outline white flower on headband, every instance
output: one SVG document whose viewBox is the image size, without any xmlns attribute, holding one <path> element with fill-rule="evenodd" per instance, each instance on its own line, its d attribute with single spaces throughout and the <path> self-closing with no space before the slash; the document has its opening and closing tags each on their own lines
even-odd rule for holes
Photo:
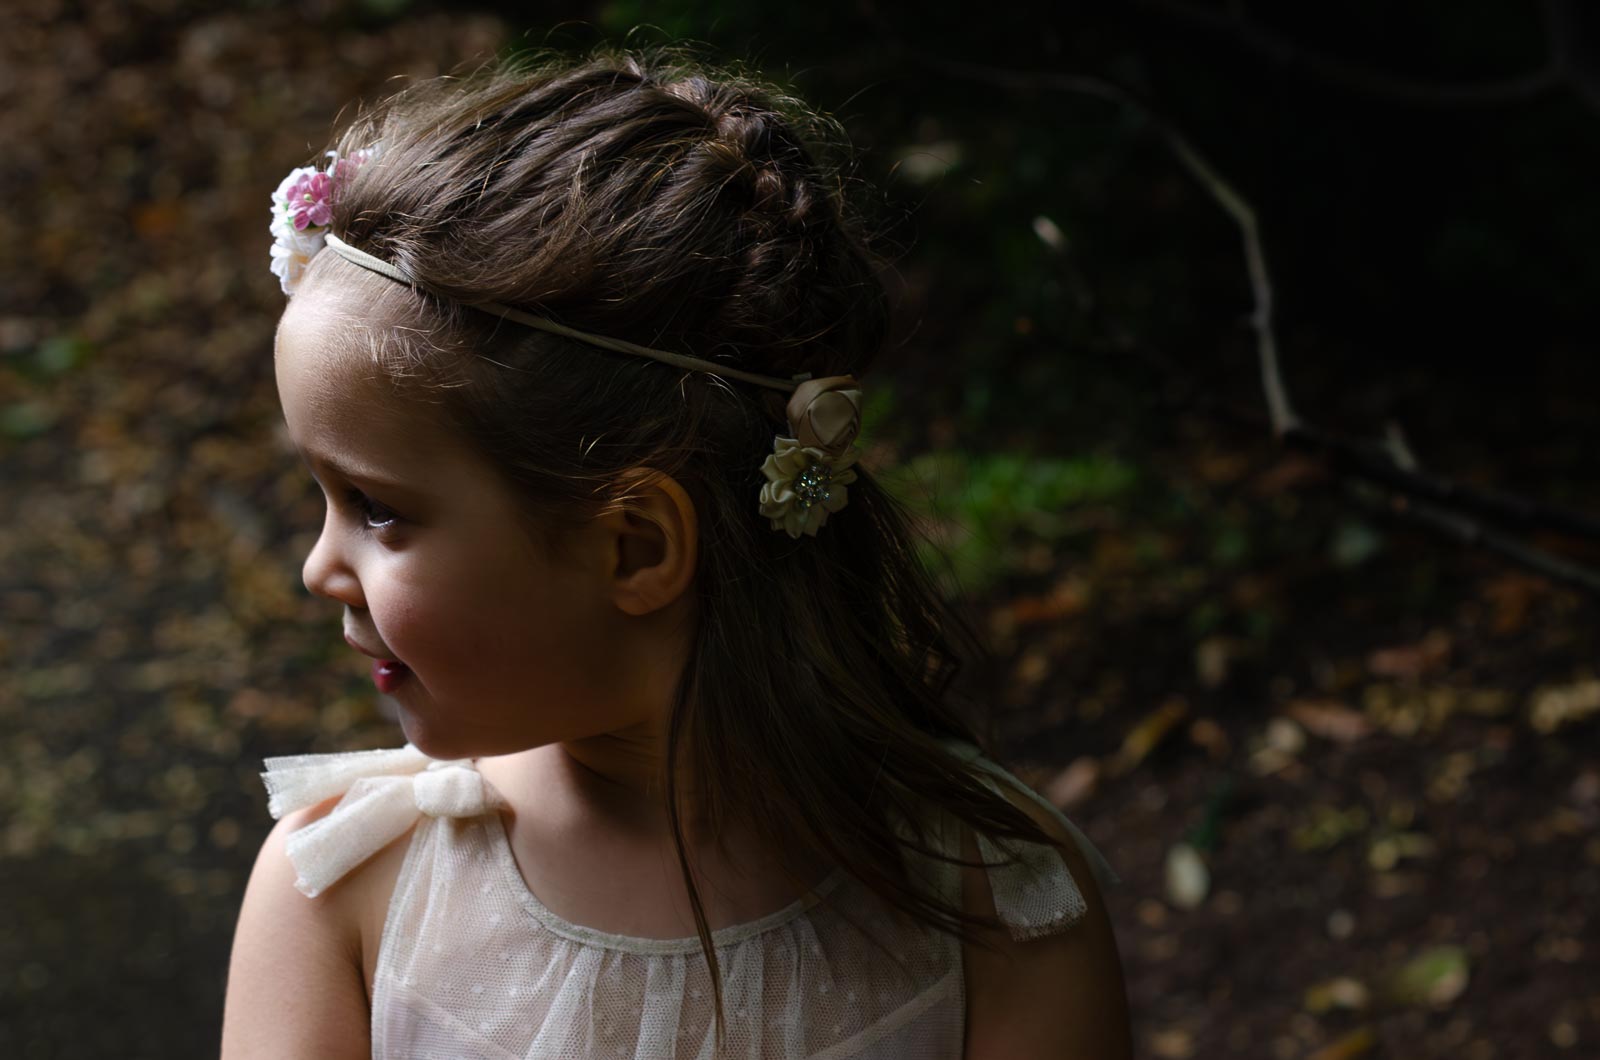
<svg viewBox="0 0 1600 1060">
<path fill-rule="evenodd" d="M 775 438 L 775 451 L 765 459 L 762 470 L 769 481 L 760 490 L 760 513 L 770 518 L 773 530 L 784 529 L 791 538 L 799 538 L 802 533 L 814 536 L 830 514 L 844 508 L 848 499 L 846 487 L 857 479 L 852 466 L 860 455 L 856 446 L 831 459 L 822 449 L 802 445 L 798 439 L 779 436 Z"/>
<path fill-rule="evenodd" d="M 271 251 L 271 270 L 279 277 L 284 294 L 293 295 L 309 262 L 325 245 L 325 237 L 332 219 L 332 208 L 337 194 L 354 174 L 355 168 L 379 154 L 379 146 L 375 144 L 341 160 L 333 149 L 327 152 L 330 161 L 323 172 L 311 167 L 296 168 L 286 176 L 272 196 L 272 221 L 270 228 L 274 241 Z"/>
</svg>

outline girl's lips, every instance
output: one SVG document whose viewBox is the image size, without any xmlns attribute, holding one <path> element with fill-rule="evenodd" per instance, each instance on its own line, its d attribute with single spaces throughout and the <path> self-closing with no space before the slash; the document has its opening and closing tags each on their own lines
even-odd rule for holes
<svg viewBox="0 0 1600 1060">
<path fill-rule="evenodd" d="M 402 663 L 396 660 L 376 660 L 372 667 L 372 672 L 375 683 L 380 692 L 386 694 L 392 693 L 410 675 L 410 670 Z"/>
</svg>

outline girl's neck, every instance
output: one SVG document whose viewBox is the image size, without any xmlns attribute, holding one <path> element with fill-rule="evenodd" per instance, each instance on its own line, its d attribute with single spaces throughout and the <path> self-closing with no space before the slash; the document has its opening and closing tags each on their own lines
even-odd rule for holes
<svg viewBox="0 0 1600 1060">
<path fill-rule="evenodd" d="M 599 808 L 625 815 L 649 818 L 666 815 L 665 736 L 654 732 L 624 731 L 556 744 L 560 773 L 579 794 Z M 686 795 L 692 786 L 688 772 L 680 766 L 676 784 L 680 792 Z"/>
<path fill-rule="evenodd" d="M 479 768 L 510 805 L 501 813 L 512 855 L 531 892 L 560 917 L 604 931 L 648 938 L 682 938 L 694 934 L 694 918 L 654 765 L 658 761 L 637 744 L 612 738 L 543 746 L 517 754 L 478 759 Z M 713 929 L 756 920 L 788 905 L 823 882 L 833 867 L 826 859 L 785 848 L 777 836 L 742 819 L 716 829 L 685 818 L 683 851 L 708 923 Z"/>
<path fill-rule="evenodd" d="M 642 727 L 535 748 L 528 751 L 481 760 L 479 766 L 515 810 L 545 805 L 554 797 L 573 815 L 631 832 L 669 834 L 671 827 L 666 804 L 665 735 Z M 695 784 L 680 748 L 680 764 L 676 780 L 686 836 L 705 835 L 711 831 L 703 813 L 696 811 Z"/>
</svg>

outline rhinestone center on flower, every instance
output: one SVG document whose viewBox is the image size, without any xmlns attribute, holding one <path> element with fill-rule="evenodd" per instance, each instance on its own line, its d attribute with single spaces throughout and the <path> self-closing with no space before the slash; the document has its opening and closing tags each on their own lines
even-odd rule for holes
<svg viewBox="0 0 1600 1060">
<path fill-rule="evenodd" d="M 795 476 L 792 487 L 798 498 L 799 506 L 803 509 L 808 509 L 814 504 L 823 502 L 831 499 L 832 469 L 831 465 L 823 463 L 813 463 L 804 468 Z"/>
</svg>

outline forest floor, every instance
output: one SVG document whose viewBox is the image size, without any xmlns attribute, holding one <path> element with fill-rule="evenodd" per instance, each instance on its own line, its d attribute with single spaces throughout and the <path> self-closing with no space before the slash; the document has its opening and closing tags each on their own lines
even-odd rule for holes
<svg viewBox="0 0 1600 1060">
<path fill-rule="evenodd" d="M 286 26 L 273 10 L 131 17 L 112 4 L 69 19 L 45 3 L 19 15 L 0 46 L 0 97 L 29 103 L 0 110 L 12 200 L 30 208 L 0 213 L 0 239 L 23 251 L 0 259 L 0 471 L 10 511 L 0 536 L 0 894 L 0 1055 L 17 1057 L 198 1056 L 214 1051 L 232 921 L 267 820 L 258 764 L 264 755 L 390 745 L 400 740 L 328 608 L 299 589 L 299 563 L 320 522 L 321 501 L 280 438 L 269 342 L 282 295 L 267 272 L 267 194 L 346 98 L 373 95 L 390 70 L 429 74 L 498 42 L 506 29 L 492 18 L 427 16 L 333 32 Z M 1591 922 L 1600 890 L 1600 611 L 1592 598 L 1364 508 L 1314 461 L 1186 411 L 1140 460 L 1142 473 L 1191 507 L 1086 509 L 1072 538 L 1022 547 L 1015 568 L 968 602 L 995 647 L 995 669 L 967 675 L 1002 757 L 1064 807 L 1123 878 L 1107 895 L 1124 962 L 1140 1056 L 1159 1058 L 1531 1057 L 1600 1055 L 1600 948 Z M 1465 449 L 1431 456 L 1491 481 L 1516 480 Z M 1419 426 L 1434 439 L 1456 436 L 1444 422 Z M 1473 423 L 1482 410 L 1455 406 L 1455 423 Z M 1577 542 L 1544 542 L 1593 563 Z"/>
<path fill-rule="evenodd" d="M 1008 632 L 999 744 L 1088 832 L 1124 878 L 1112 901 L 1144 1057 L 1536 1057 L 1589 1054 L 1600 1040 L 1600 963 L 1591 926 L 1600 871 L 1600 768 L 1595 751 L 1600 688 L 1593 670 L 1594 603 L 1494 559 L 1434 540 L 1426 531 L 1390 526 L 1381 555 L 1345 571 L 1322 556 L 1279 558 L 1209 583 L 1214 592 L 1275 613 L 1271 636 L 1189 635 L 1151 576 L 1116 573 L 1117 563 L 1067 564 L 1019 595 L 994 600 L 987 614 Z M 1276 457 L 1264 440 L 1239 457 L 1236 485 L 1272 493 L 1296 457 Z M 1336 525 L 1350 505 L 1326 485 L 1297 488 L 1293 519 Z M 1174 453 L 1168 472 L 1204 474 L 1204 462 Z M 1262 522 L 1286 518 L 1281 505 L 1260 499 L 1251 507 Z M 1406 589 L 1423 567 L 1435 569 L 1421 601 Z"/>
</svg>

